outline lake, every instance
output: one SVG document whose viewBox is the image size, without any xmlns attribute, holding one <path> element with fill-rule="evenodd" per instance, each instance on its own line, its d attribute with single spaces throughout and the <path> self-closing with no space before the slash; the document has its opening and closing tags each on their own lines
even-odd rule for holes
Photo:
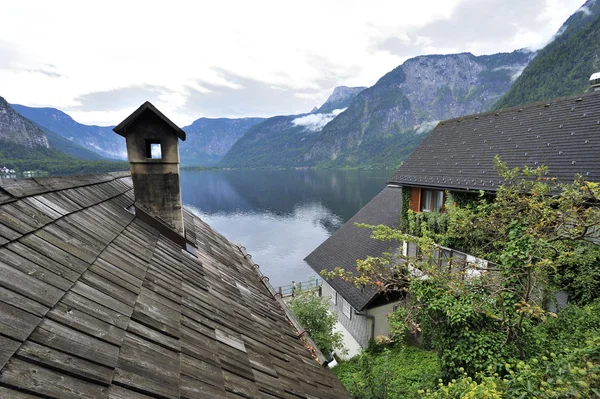
<svg viewBox="0 0 600 399">
<path fill-rule="evenodd" d="M 243 244 L 274 287 L 290 284 L 292 280 L 305 282 L 316 275 L 303 259 L 331 235 L 382 190 L 393 171 L 320 170 L 306 169 L 302 170 L 257 170 L 181 171 L 182 201 L 213 228 L 233 242 Z"/>
</svg>

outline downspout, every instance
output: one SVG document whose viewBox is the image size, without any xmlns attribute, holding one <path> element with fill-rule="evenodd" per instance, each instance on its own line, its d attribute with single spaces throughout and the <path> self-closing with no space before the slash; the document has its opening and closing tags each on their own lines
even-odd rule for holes
<svg viewBox="0 0 600 399">
<path fill-rule="evenodd" d="M 371 320 L 371 340 L 374 340 L 375 317 L 371 315 L 369 315 L 365 312 L 359 312 L 355 310 L 354 313 L 355 315 L 360 316 L 366 317 L 367 319 Z"/>
</svg>

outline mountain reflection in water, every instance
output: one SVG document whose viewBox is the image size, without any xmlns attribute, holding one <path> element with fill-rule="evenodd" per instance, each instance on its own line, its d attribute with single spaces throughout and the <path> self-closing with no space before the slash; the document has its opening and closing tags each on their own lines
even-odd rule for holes
<svg viewBox="0 0 600 399">
<path fill-rule="evenodd" d="M 261 265 L 261 271 L 270 277 L 270 281 L 275 287 L 290 284 L 292 280 L 305 281 L 316 275 L 302 259 L 325 240 L 384 188 L 386 181 L 393 171 L 284 170 L 189 171 L 181 170 L 181 183 L 183 203 L 192 209 L 213 228 L 233 242 L 243 244 L 256 262 Z"/>
</svg>

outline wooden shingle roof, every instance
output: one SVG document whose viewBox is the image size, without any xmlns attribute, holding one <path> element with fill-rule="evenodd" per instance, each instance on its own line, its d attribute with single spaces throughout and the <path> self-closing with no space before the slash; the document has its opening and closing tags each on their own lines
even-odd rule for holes
<svg viewBox="0 0 600 399">
<path fill-rule="evenodd" d="M 494 191 L 502 182 L 493 165 L 494 156 L 498 155 L 511 167 L 535 166 L 548 165 L 548 174 L 565 182 L 572 181 L 576 173 L 594 181 L 600 181 L 600 91 L 583 95 L 556 99 L 551 101 L 463 117 L 441 122 L 403 164 L 389 181 L 401 185 Z"/>
<path fill-rule="evenodd" d="M 402 196 L 400 187 L 386 187 L 356 214 L 330 237 L 305 258 L 307 262 L 315 272 L 319 273 L 323 270 L 332 271 L 338 267 L 350 272 L 355 272 L 357 259 L 364 259 L 369 256 L 380 256 L 384 252 L 392 250 L 398 247 L 398 242 L 380 241 L 371 238 L 371 230 L 357 227 L 354 223 L 365 223 L 373 225 L 382 224 L 396 229 L 399 225 Z M 360 288 L 349 282 L 337 278 L 327 281 L 355 310 L 362 311 L 375 298 L 378 292 L 374 287 L 367 286 Z"/>
<path fill-rule="evenodd" d="M 0 181 L 0 373 L 0 398 L 112 398 L 350 398 L 334 374 L 315 361 L 280 307 L 241 250 L 197 217 L 186 211 L 184 218 L 187 238 L 194 240 L 198 248 L 196 257 L 185 251 L 127 210 L 134 202 L 131 178 L 127 174 Z"/>
</svg>

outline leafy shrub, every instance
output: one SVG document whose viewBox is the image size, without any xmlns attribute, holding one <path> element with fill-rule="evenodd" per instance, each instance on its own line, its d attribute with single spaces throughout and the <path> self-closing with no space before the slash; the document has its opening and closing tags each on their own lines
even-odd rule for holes
<svg viewBox="0 0 600 399">
<path fill-rule="evenodd" d="M 410 346 L 398 346 L 386 347 L 381 350 L 377 349 L 372 352 L 366 351 L 347 362 L 343 362 L 333 369 L 338 377 L 354 397 L 360 399 L 417 398 L 419 389 L 431 389 L 439 373 L 439 366 L 436 353 Z"/>
<path fill-rule="evenodd" d="M 572 397 L 577 398 L 600 398 L 600 336 L 586 342 L 583 348 L 574 350 L 564 349 L 563 351 L 529 359 L 527 362 L 521 361 L 505 364 L 504 369 L 505 374 L 502 378 L 498 373 L 490 374 L 480 374 L 474 379 L 465 373 L 460 377 L 445 384 L 440 380 L 438 387 L 435 391 L 420 390 L 422 398 L 433 399 L 486 398 L 534 398 L 543 399 Z"/>
<path fill-rule="evenodd" d="M 451 380 L 449 383 L 445 384 L 440 380 L 437 390 L 433 391 L 427 390 L 423 390 L 419 391 L 423 398 L 432 399 L 495 399 L 505 397 L 500 382 L 497 378 L 489 377 L 484 377 L 477 381 L 465 373 L 460 378 Z"/>
<path fill-rule="evenodd" d="M 341 333 L 332 331 L 337 320 L 335 316 L 329 312 L 329 306 L 326 299 L 309 292 L 305 292 L 297 295 L 289 302 L 288 306 L 299 322 L 310 335 L 319 349 L 325 354 L 329 354 L 335 350 L 343 348 L 343 338 Z"/>
</svg>

